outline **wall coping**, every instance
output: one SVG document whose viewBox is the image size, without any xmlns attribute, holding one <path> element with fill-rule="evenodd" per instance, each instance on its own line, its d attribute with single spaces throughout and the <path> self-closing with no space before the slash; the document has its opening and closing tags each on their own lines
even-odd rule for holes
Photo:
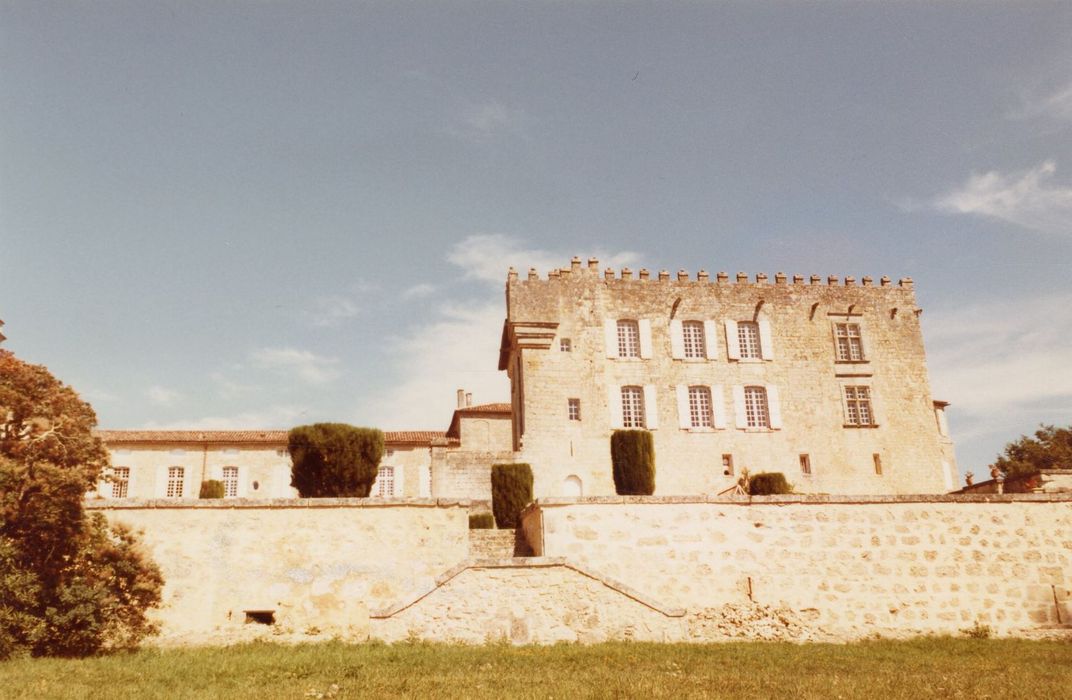
<svg viewBox="0 0 1072 700">
<path fill-rule="evenodd" d="M 437 508 L 452 507 L 469 508 L 474 505 L 487 504 L 491 502 L 474 499 L 426 498 L 285 498 L 263 499 L 244 498 L 218 499 L 175 498 L 145 499 L 90 499 L 85 502 L 85 509 L 94 511 L 174 509 L 187 510 L 277 509 L 370 508 L 392 508 L 396 507 Z"/>
<path fill-rule="evenodd" d="M 464 560 L 435 578 L 430 585 L 411 594 L 401 601 L 383 608 L 369 611 L 370 619 L 384 619 L 392 617 L 417 604 L 466 570 L 497 569 L 528 569 L 562 567 L 591 579 L 616 592 L 667 617 L 683 617 L 686 613 L 685 608 L 674 608 L 662 604 L 622 582 L 565 557 L 515 557 L 511 558 L 472 558 Z"/>
<path fill-rule="evenodd" d="M 915 494 L 905 495 L 857 495 L 797 494 L 762 496 L 607 496 L 581 497 L 546 497 L 537 499 L 523 510 L 522 515 L 538 509 L 581 505 L 653 505 L 676 504 L 709 504 L 745 506 L 754 505 L 843 505 L 876 504 L 950 503 L 955 504 L 988 503 L 1072 503 L 1072 493 L 1026 493 L 1022 494 Z"/>
</svg>

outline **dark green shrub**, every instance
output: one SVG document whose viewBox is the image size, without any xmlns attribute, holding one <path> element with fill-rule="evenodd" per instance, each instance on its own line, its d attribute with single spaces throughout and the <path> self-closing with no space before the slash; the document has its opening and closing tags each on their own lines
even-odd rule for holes
<svg viewBox="0 0 1072 700">
<path fill-rule="evenodd" d="M 218 480 L 206 480 L 201 483 L 200 489 L 199 498 L 204 499 L 222 499 L 225 493 L 223 481 Z"/>
<path fill-rule="evenodd" d="M 613 468 L 613 475 L 616 491 L 619 495 L 652 495 L 655 489 L 655 454 L 652 434 L 645 430 L 616 430 L 611 435 L 611 452 Z"/>
<path fill-rule="evenodd" d="M 792 485 L 788 483 L 783 473 L 777 472 L 764 472 L 751 475 L 749 479 L 749 495 L 779 495 L 792 493 L 793 489 Z"/>
<path fill-rule="evenodd" d="M 533 485 L 533 475 L 530 465 L 526 463 L 516 464 L 496 464 L 492 466 L 491 476 L 492 496 L 492 504 L 495 522 L 499 528 L 516 528 L 520 523 L 519 515 L 522 509 L 532 501 Z"/>
<path fill-rule="evenodd" d="M 294 427 L 289 433 L 288 448 L 292 461 L 292 486 L 297 488 L 301 497 L 367 497 L 377 474 L 377 468 L 384 452 L 384 436 L 380 430 L 337 423 L 320 423 L 311 425 Z"/>
<path fill-rule="evenodd" d="M 469 514 L 469 529 L 494 529 L 495 525 L 494 517 L 492 513 L 482 512 L 484 513 Z"/>
</svg>

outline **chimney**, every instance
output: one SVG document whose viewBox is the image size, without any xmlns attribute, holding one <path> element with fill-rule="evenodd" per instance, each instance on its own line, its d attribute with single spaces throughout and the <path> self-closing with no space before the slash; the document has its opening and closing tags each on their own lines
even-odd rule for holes
<svg viewBox="0 0 1072 700">
<path fill-rule="evenodd" d="M 457 408 L 463 408 L 465 405 L 465 393 L 464 389 L 459 388 L 457 391 Z"/>
<path fill-rule="evenodd" d="M 469 408 L 472 404 L 472 393 L 470 392 L 465 394 L 465 406 Z"/>
</svg>

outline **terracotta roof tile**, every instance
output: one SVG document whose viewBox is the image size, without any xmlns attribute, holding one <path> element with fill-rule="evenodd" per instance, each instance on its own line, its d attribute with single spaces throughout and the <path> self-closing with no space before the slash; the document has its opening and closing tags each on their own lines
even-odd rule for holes
<svg viewBox="0 0 1072 700">
<path fill-rule="evenodd" d="M 286 444 L 289 430 L 215 430 L 211 431 L 193 430 L 99 430 L 95 433 L 107 444 L 169 444 L 186 443 L 209 444 L 270 444 L 282 446 Z M 385 431 L 385 442 L 389 444 L 430 444 L 434 439 L 447 437 L 444 431 Z"/>
</svg>

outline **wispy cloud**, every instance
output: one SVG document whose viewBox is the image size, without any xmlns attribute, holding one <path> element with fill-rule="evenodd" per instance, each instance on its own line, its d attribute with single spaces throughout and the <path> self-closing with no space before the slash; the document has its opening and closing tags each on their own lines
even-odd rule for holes
<svg viewBox="0 0 1072 700">
<path fill-rule="evenodd" d="M 174 404 L 177 400 L 181 398 L 181 394 L 174 390 L 158 385 L 153 385 L 146 390 L 146 395 L 151 402 L 159 406 L 169 406 Z"/>
<path fill-rule="evenodd" d="M 234 399 L 258 390 L 257 386 L 237 382 L 220 372 L 214 372 L 210 374 L 210 379 L 216 384 L 218 396 L 222 399 L 227 400 Z"/>
<path fill-rule="evenodd" d="M 462 269 L 463 277 L 488 283 L 478 288 L 476 297 L 443 301 L 436 307 L 437 319 L 432 323 L 412 326 L 406 334 L 392 341 L 392 354 L 395 358 L 395 374 L 402 379 L 388 389 L 366 398 L 357 409 L 357 422 L 369 422 L 390 429 L 445 429 L 455 406 L 457 388 L 472 392 L 477 403 L 509 401 L 509 384 L 505 373 L 497 370 L 499 344 L 505 311 L 501 298 L 501 286 L 511 265 L 521 270 L 534 267 L 543 271 L 568 265 L 573 252 L 551 251 L 531 246 L 511 235 L 469 235 L 448 252 L 447 260 Z M 611 254 L 592 253 L 608 265 L 631 264 L 639 257 L 630 251 Z"/>
<path fill-rule="evenodd" d="M 426 283 L 421 283 L 408 288 L 401 293 L 402 299 L 415 299 L 428 297 L 435 293 L 436 289 L 434 285 Z"/>
<path fill-rule="evenodd" d="M 323 384 L 340 376 L 337 359 L 320 356 L 309 351 L 290 348 L 263 348 L 252 352 L 251 359 L 253 366 L 263 369 L 296 377 L 310 384 Z"/>
<path fill-rule="evenodd" d="M 1034 96 L 1025 98 L 1021 107 L 1008 116 L 1013 119 L 1025 119 L 1044 118 L 1056 121 L 1072 121 L 1072 81 L 1052 92 L 1039 96 Z"/>
<path fill-rule="evenodd" d="M 391 345 L 400 382 L 364 400 L 358 410 L 358 422 L 370 422 L 387 429 L 427 429 L 446 430 L 455 404 L 455 390 L 462 387 L 473 393 L 476 401 L 482 403 L 510 400 L 506 374 L 497 370 L 498 345 L 504 314 L 500 301 L 482 301 L 475 304 L 446 304 L 438 308 L 438 320 L 430 324 L 416 326 L 409 334 L 393 341 Z"/>
<path fill-rule="evenodd" d="M 489 99 L 481 102 L 471 103 L 455 111 L 450 123 L 443 128 L 444 132 L 456 138 L 474 141 L 481 141 L 504 134 L 524 135 L 527 118 L 524 110 L 512 107 L 496 99 Z"/>
<path fill-rule="evenodd" d="M 345 321 L 358 315 L 360 311 L 359 307 L 349 298 L 334 295 L 317 298 L 314 302 L 314 308 L 308 312 L 313 325 L 319 327 L 333 327 L 341 325 Z"/>
<path fill-rule="evenodd" d="M 447 260 L 463 269 L 463 277 L 500 284 L 505 281 L 507 268 L 514 267 L 522 274 L 532 267 L 542 272 L 567 266 L 573 255 L 598 257 L 602 265 L 614 267 L 633 264 L 640 258 L 636 252 L 624 251 L 611 254 L 596 251 L 588 252 L 584 251 L 564 252 L 529 247 L 517 238 L 501 234 L 477 234 L 468 236 L 453 247 L 448 254 Z"/>
<path fill-rule="evenodd" d="M 935 199 L 933 204 L 937 209 L 950 213 L 976 215 L 1008 222 L 1029 229 L 1051 234 L 1072 235 L 1072 186 L 1051 182 L 1057 170 L 1055 162 L 1048 160 L 1032 169 L 1006 175 L 996 171 L 971 175 L 964 185 Z"/>
<path fill-rule="evenodd" d="M 927 344 L 934 396 L 953 402 L 952 412 L 960 427 L 953 435 L 959 444 L 985 456 L 976 459 L 989 459 L 1007 442 L 1039 422 L 1060 422 L 1072 414 L 1072 373 L 1068 369 L 1072 344 L 1072 294 L 1065 293 L 1033 298 L 980 303 L 927 313 L 922 317 Z M 980 464 L 968 464 L 961 467 L 974 468 Z"/>
<path fill-rule="evenodd" d="M 165 422 L 147 422 L 141 427 L 152 430 L 175 430 L 182 429 L 205 430 L 262 429 L 286 429 L 306 421 L 307 410 L 303 407 L 278 405 L 269 406 L 257 411 L 245 411 L 231 415 L 213 416 Z"/>
</svg>

